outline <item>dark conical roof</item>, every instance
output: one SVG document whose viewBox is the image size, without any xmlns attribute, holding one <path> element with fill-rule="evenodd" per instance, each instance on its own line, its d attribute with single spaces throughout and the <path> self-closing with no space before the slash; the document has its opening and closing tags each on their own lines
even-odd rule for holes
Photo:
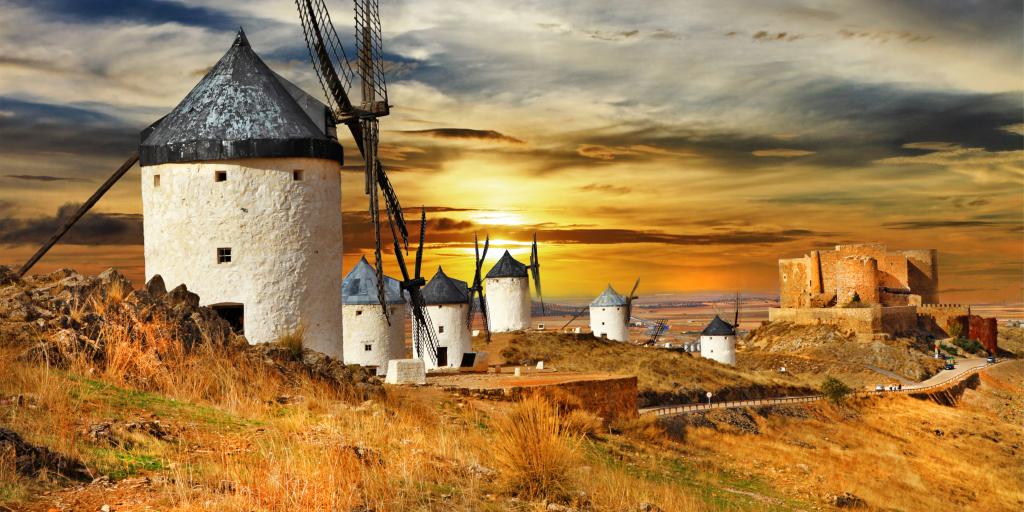
<svg viewBox="0 0 1024 512">
<path fill-rule="evenodd" d="M 336 139 L 327 135 L 326 128 L 330 115 L 327 107 L 274 73 L 251 48 L 244 33 L 240 30 L 234 44 L 173 111 L 141 133 L 140 163 L 145 166 L 165 163 L 272 157 L 304 157 L 342 161 L 342 148 Z"/>
<path fill-rule="evenodd" d="M 436 273 L 422 289 L 422 293 L 425 303 L 430 305 L 468 303 L 469 297 L 469 290 L 466 282 L 452 278 L 446 275 L 440 266 Z"/>
<path fill-rule="evenodd" d="M 342 305 L 379 305 L 380 303 L 377 286 L 377 277 L 375 269 L 363 257 L 344 279 L 342 287 Z M 406 302 L 399 281 L 384 275 L 385 289 L 385 299 L 388 304 L 400 304 Z"/>
<path fill-rule="evenodd" d="M 730 324 L 721 319 L 717 314 L 713 320 L 709 323 L 701 333 L 702 336 L 728 336 L 736 334 L 734 327 Z"/>
<path fill-rule="evenodd" d="M 521 277 L 528 277 L 526 265 L 514 259 L 507 249 L 498 261 L 486 275 L 486 278 Z"/>
</svg>

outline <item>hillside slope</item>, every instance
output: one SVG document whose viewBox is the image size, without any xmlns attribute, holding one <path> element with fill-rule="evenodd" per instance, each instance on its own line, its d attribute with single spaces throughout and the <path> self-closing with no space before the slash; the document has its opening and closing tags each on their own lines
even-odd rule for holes
<svg viewBox="0 0 1024 512">
<path fill-rule="evenodd" d="M 688 403 L 704 400 L 704 393 L 708 391 L 715 393 L 716 401 L 810 393 L 816 385 L 815 380 L 782 374 L 772 370 L 750 371 L 735 368 L 691 354 L 668 350 L 644 347 L 596 338 L 591 335 L 580 335 L 550 332 L 525 332 L 506 335 L 504 348 L 499 351 L 507 364 L 531 365 L 543 360 L 548 367 L 581 372 L 603 372 L 637 376 L 641 407 L 678 403 Z"/>
</svg>

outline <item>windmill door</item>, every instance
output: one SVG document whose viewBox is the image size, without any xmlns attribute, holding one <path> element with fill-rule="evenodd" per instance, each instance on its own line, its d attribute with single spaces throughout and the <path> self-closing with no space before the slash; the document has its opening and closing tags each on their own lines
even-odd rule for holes
<svg viewBox="0 0 1024 512">
<path fill-rule="evenodd" d="M 443 367 L 448 366 L 448 352 L 447 347 L 438 347 L 437 350 L 437 359 L 436 357 L 438 367 Z"/>
</svg>

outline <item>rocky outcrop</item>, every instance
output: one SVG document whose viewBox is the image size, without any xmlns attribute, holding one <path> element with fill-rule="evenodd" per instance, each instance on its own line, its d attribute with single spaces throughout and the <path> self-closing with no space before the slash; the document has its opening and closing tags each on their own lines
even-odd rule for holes
<svg viewBox="0 0 1024 512">
<path fill-rule="evenodd" d="M 13 454 L 16 472 L 21 475 L 31 477 L 42 477 L 48 475 L 58 475 L 69 480 L 82 481 L 91 481 L 93 477 L 85 466 L 80 461 L 52 451 L 44 447 L 33 445 L 23 440 L 20 435 L 13 431 L 5 428 L 0 428 L 0 453 L 8 452 Z"/>
<path fill-rule="evenodd" d="M 251 345 L 211 308 L 200 306 L 200 297 L 181 284 L 168 292 L 161 277 L 155 275 L 142 289 L 133 289 L 130 281 L 112 268 L 96 276 L 86 276 L 66 268 L 49 274 L 19 279 L 6 267 L 0 266 L 0 298 L 0 342 L 24 347 L 19 360 L 33 362 L 44 362 L 57 367 L 67 367 L 72 358 L 86 358 L 91 366 L 105 368 L 109 339 L 114 338 L 146 348 L 146 344 L 169 343 L 186 352 L 201 346 L 217 346 L 270 367 L 288 379 L 302 374 L 333 383 L 352 385 L 361 398 L 370 398 L 381 394 L 380 380 L 358 365 L 345 365 L 341 361 L 309 349 L 295 350 L 274 344 Z"/>
</svg>

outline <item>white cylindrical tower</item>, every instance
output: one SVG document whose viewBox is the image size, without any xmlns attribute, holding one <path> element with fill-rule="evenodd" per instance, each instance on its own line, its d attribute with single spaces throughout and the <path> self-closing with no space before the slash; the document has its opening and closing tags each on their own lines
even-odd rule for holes
<svg viewBox="0 0 1024 512">
<path fill-rule="evenodd" d="M 701 357 L 715 360 L 721 363 L 734 366 L 736 362 L 736 335 L 735 328 L 716 315 L 715 317 L 702 332 L 699 341 L 699 348 Z"/>
<path fill-rule="evenodd" d="M 590 327 L 595 337 L 618 341 L 629 341 L 627 310 L 627 299 L 619 294 L 610 285 L 589 306 L 590 317 Z"/>
<path fill-rule="evenodd" d="M 253 51 L 240 31 L 234 45 L 172 112 L 142 132 L 141 163 L 146 280 L 159 274 L 170 288 L 182 284 L 200 296 L 201 304 L 213 306 L 253 343 L 270 342 L 287 333 L 304 332 L 303 345 L 338 358 L 342 353 L 341 299 L 341 253 L 340 171 L 343 151 L 327 125 L 329 109 L 274 74 Z"/>
<path fill-rule="evenodd" d="M 434 358 L 419 353 L 421 337 L 413 321 L 413 357 L 423 359 L 427 370 L 439 368 L 459 368 L 464 354 L 472 351 L 471 334 L 468 324 L 469 303 L 469 290 L 466 282 L 448 277 L 439 266 L 437 272 L 423 288 L 422 292 L 429 318 L 438 342 L 437 351 Z"/>
<path fill-rule="evenodd" d="M 514 259 L 506 249 L 504 254 L 487 274 L 484 280 L 486 295 L 487 320 L 490 332 L 509 332 L 529 329 L 531 325 L 531 296 L 529 286 L 529 279 L 526 265 Z"/>
<path fill-rule="evenodd" d="M 385 275 L 385 293 L 389 319 L 384 316 L 380 303 L 375 269 L 363 257 L 344 279 L 342 289 L 342 317 L 344 328 L 344 363 L 377 368 L 379 375 L 387 372 L 387 360 L 405 358 L 405 327 L 408 311 L 407 304 L 398 281 Z"/>
</svg>

